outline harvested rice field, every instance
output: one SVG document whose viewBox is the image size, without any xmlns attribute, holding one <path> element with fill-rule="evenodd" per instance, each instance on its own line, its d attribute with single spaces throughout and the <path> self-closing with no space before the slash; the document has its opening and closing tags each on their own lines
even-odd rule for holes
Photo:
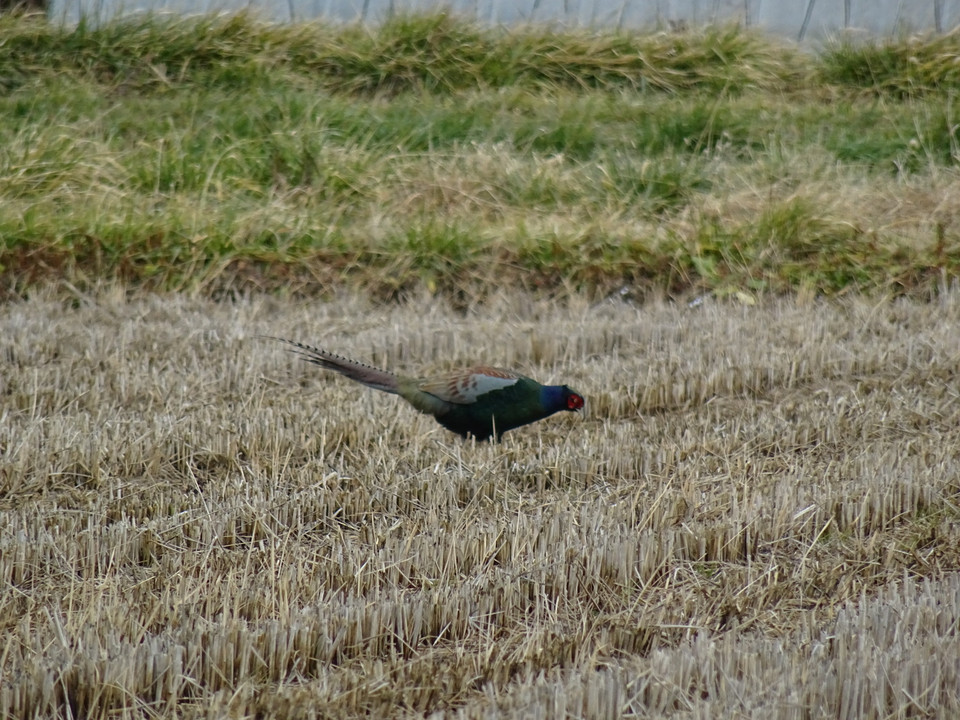
<svg viewBox="0 0 960 720">
<path fill-rule="evenodd" d="M 511 293 L 491 297 L 481 311 L 456 309 L 426 294 L 397 305 L 346 295 L 323 302 L 254 294 L 230 303 L 151 293 L 42 291 L 0 306 L 0 712 L 4 718 L 413 718 L 872 718 L 951 717 L 960 713 L 960 291 L 944 289 L 935 300 L 765 298 L 755 303 L 706 299 L 692 303 L 565 300 L 559 303 Z M 428 375 L 483 361 L 577 388 L 588 400 L 584 415 L 563 413 L 511 432 L 498 445 L 464 441 L 398 400 L 300 361 L 262 333 L 306 341 L 391 370 Z"/>
</svg>

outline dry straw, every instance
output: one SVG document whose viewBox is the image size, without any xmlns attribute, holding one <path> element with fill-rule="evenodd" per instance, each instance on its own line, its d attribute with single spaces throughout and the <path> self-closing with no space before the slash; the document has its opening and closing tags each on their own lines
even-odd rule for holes
<svg viewBox="0 0 960 720">
<path fill-rule="evenodd" d="M 960 296 L 948 292 L 937 303 L 847 301 L 633 306 L 624 302 L 547 304 L 521 295 L 495 298 L 482 311 L 454 312 L 433 298 L 385 308 L 350 299 L 292 305 L 262 296 L 224 305 L 166 295 L 133 298 L 106 291 L 65 303 L 50 294 L 0 307 L 0 677 L 0 715 L 7 717 L 513 717 L 899 717 L 960 713 L 958 404 L 955 383 L 960 357 Z M 559 417 L 513 432 L 500 446 L 465 443 L 394 399 L 317 371 L 255 337 L 264 331 L 320 344 L 398 371 L 431 373 L 482 360 L 581 388 L 590 402 L 585 419 Z"/>
</svg>

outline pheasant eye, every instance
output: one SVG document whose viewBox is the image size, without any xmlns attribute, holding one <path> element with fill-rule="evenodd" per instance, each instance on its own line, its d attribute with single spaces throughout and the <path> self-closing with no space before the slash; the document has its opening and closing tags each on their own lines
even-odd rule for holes
<svg viewBox="0 0 960 720">
<path fill-rule="evenodd" d="M 579 395 L 574 393 L 569 395 L 567 399 L 567 405 L 568 409 L 572 410 L 576 410 L 581 409 L 584 405 L 584 401 L 583 397 Z"/>
</svg>

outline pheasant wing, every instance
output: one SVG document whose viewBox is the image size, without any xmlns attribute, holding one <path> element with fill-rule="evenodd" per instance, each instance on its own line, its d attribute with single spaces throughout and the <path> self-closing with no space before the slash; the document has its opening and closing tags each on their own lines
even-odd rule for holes
<svg viewBox="0 0 960 720">
<path fill-rule="evenodd" d="M 416 385 L 419 390 L 450 403 L 464 405 L 475 403 L 479 398 L 488 393 L 515 385 L 522 376 L 508 370 L 486 366 L 478 366 L 444 376 L 420 380 Z"/>
</svg>

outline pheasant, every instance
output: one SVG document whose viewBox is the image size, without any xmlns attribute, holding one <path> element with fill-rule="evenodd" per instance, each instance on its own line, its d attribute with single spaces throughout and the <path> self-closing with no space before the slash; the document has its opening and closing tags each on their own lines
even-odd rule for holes
<svg viewBox="0 0 960 720">
<path fill-rule="evenodd" d="M 584 407 L 584 398 L 567 386 L 546 386 L 512 371 L 486 366 L 476 366 L 461 371 L 426 379 L 421 379 L 394 374 L 326 351 L 284 338 L 271 337 L 294 347 L 292 351 L 307 361 L 336 372 L 369 387 L 400 396 L 420 412 L 433 415 L 442 426 L 464 437 L 472 436 L 481 442 L 493 437 L 497 441 L 505 431 L 543 419 L 559 411 L 577 411 Z"/>
</svg>

